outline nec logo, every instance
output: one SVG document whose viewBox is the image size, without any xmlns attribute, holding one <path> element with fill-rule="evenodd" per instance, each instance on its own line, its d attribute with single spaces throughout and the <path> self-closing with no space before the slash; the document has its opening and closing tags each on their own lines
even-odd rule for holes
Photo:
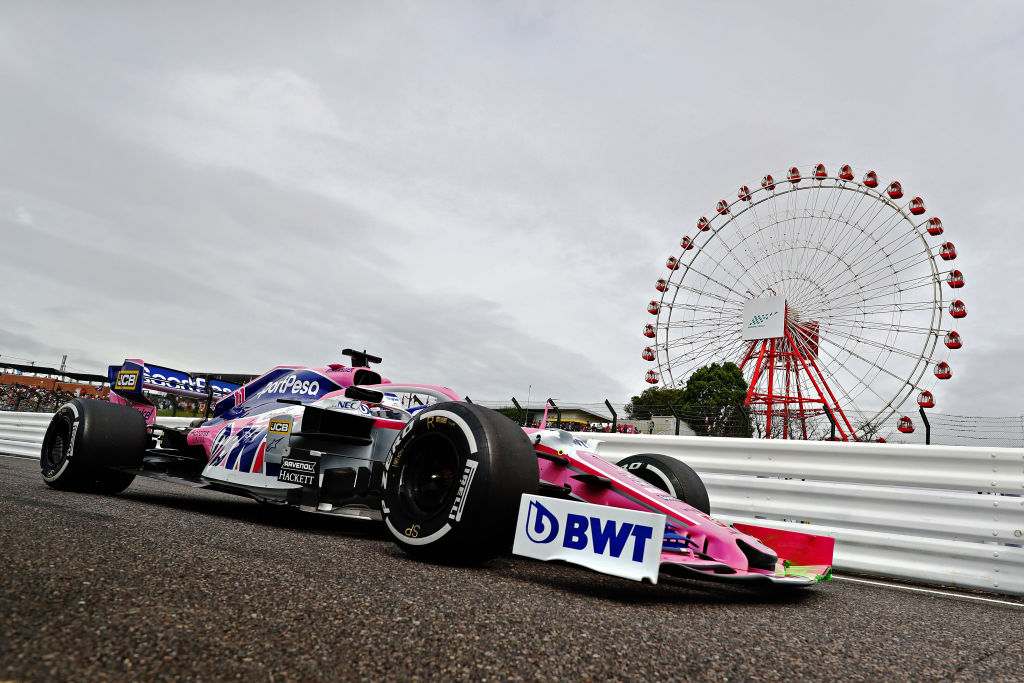
<svg viewBox="0 0 1024 683">
<path fill-rule="evenodd" d="M 563 548 L 580 551 L 590 549 L 592 553 L 618 558 L 622 557 L 627 545 L 633 538 L 630 561 L 642 564 L 647 543 L 654 535 L 654 527 L 612 520 L 603 520 L 599 517 L 568 513 L 565 518 L 565 529 L 560 539 L 560 544 Z M 555 542 L 559 537 L 560 527 L 558 518 L 538 501 L 530 501 L 526 522 L 526 535 L 533 543 L 544 544 Z"/>
<path fill-rule="evenodd" d="M 118 373 L 115 384 L 115 390 L 132 390 L 137 387 L 139 378 L 139 370 L 123 370 Z"/>
</svg>

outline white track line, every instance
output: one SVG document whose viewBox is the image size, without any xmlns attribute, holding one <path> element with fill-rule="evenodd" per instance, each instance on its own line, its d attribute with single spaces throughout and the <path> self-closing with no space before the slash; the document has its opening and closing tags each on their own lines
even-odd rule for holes
<svg viewBox="0 0 1024 683">
<path fill-rule="evenodd" d="M 963 594 L 909 586 L 901 584 L 867 580 L 837 575 L 833 574 L 834 579 L 883 587 L 910 591 L 927 593 L 967 600 L 992 603 L 1024 608 L 1024 603 L 982 597 Z"/>
</svg>

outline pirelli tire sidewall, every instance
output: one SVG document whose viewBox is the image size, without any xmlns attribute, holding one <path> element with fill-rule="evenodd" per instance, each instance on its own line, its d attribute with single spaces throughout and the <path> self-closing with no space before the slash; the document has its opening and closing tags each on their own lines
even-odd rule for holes
<svg viewBox="0 0 1024 683">
<path fill-rule="evenodd" d="M 92 399 L 73 399 L 59 408 L 51 419 L 43 439 L 40 462 L 42 478 L 52 488 L 111 493 L 123 490 L 135 477 L 116 468 L 139 468 L 149 439 L 145 420 L 139 412 L 129 407 Z"/>
<path fill-rule="evenodd" d="M 431 561 L 455 564 L 474 564 L 491 559 L 511 547 L 521 495 L 536 492 L 538 485 L 537 461 L 530 441 L 520 427 L 500 413 L 470 403 L 448 402 L 433 405 L 417 413 L 396 439 L 388 455 L 384 470 L 383 518 L 396 543 L 412 556 Z M 437 505 L 419 506 L 411 492 L 415 481 L 424 479 L 422 466 L 429 461 L 450 463 L 435 480 L 447 482 Z"/>
<path fill-rule="evenodd" d="M 704 513 L 710 515 L 710 503 L 706 487 L 698 474 L 691 468 L 680 460 L 661 454 L 648 453 L 629 456 L 619 461 L 617 465 L 647 482 L 663 490 Z"/>
</svg>

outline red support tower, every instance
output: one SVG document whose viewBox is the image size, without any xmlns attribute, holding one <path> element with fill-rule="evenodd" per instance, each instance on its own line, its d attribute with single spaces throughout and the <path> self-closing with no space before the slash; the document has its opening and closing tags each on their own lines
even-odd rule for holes
<svg viewBox="0 0 1024 683">
<path fill-rule="evenodd" d="M 811 418 L 827 413 L 835 426 L 838 439 L 845 441 L 858 440 L 853 427 L 835 396 L 824 373 L 817 363 L 819 330 L 817 321 L 799 321 L 795 315 L 791 316 L 788 305 L 784 305 L 785 315 L 781 336 L 751 340 L 740 368 L 756 358 L 756 362 L 748 388 L 746 403 L 754 414 L 765 416 L 765 438 L 788 438 L 808 439 L 807 422 Z M 801 389 L 809 383 L 815 393 L 806 396 Z M 782 424 L 781 431 L 777 426 L 773 437 L 773 422 Z M 791 433 L 791 429 L 799 428 L 799 437 Z"/>
</svg>

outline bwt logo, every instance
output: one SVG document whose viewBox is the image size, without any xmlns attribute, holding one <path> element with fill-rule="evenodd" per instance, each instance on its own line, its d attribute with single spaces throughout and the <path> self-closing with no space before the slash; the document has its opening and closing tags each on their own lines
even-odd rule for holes
<svg viewBox="0 0 1024 683">
<path fill-rule="evenodd" d="M 653 536 L 654 531 L 653 527 L 628 523 L 618 523 L 614 520 L 602 520 L 597 517 L 568 513 L 565 520 L 565 530 L 561 538 L 562 547 L 574 550 L 586 550 L 589 546 L 595 554 L 607 554 L 618 559 L 622 554 L 630 538 L 634 539 L 631 560 L 642 564 L 646 544 Z M 537 544 L 546 544 L 555 541 L 559 535 L 560 525 L 557 517 L 537 501 L 530 501 L 526 522 L 526 534 L 530 541 Z"/>
<path fill-rule="evenodd" d="M 778 310 L 773 312 L 764 314 L 755 315 L 748 325 L 748 329 L 753 328 L 763 327 L 768 320 L 778 314 Z"/>
</svg>

